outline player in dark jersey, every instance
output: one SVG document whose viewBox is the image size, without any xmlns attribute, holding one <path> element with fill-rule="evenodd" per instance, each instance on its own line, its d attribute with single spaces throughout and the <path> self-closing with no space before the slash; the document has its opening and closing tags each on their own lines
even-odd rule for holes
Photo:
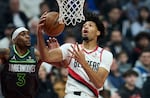
<svg viewBox="0 0 150 98">
<path fill-rule="evenodd" d="M 4 93 L 5 98 L 35 98 L 36 90 L 37 92 L 38 82 L 38 75 L 37 73 L 39 68 L 40 62 L 39 58 L 40 56 L 38 51 L 37 51 L 32 47 L 31 46 L 29 32 L 26 28 L 22 27 L 20 27 L 15 30 L 12 35 L 12 38 L 14 45 L 7 49 L 0 49 L 0 60 L 1 58 L 3 65 L 4 63 L 4 68 L 1 74 L 2 89 L 3 95 Z"/>
</svg>

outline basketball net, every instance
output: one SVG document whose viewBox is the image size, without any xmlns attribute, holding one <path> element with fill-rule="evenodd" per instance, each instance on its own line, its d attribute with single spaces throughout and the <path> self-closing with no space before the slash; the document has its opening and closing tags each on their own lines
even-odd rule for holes
<svg viewBox="0 0 150 98">
<path fill-rule="evenodd" d="M 75 23 L 79 23 L 83 20 L 85 20 L 85 18 L 83 14 L 83 8 L 85 0 L 57 0 L 57 1 L 59 8 L 59 17 L 58 21 L 61 23 L 65 23 L 67 25 L 72 24 L 74 26 L 77 24 Z"/>
</svg>

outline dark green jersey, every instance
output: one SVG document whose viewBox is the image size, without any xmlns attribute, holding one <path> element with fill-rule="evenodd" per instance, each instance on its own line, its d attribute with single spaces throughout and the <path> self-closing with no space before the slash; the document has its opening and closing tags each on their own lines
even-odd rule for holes
<svg viewBox="0 0 150 98">
<path fill-rule="evenodd" d="M 10 46 L 10 54 L 9 59 L 7 65 L 6 63 L 3 71 L 2 74 L 2 85 L 3 91 L 5 96 L 10 96 L 12 98 L 34 98 L 34 96 L 36 92 L 38 85 L 38 77 L 37 75 L 39 67 L 35 56 L 34 49 L 33 47 L 30 47 L 26 53 L 26 54 L 22 56 L 17 53 L 16 49 L 14 44 L 11 48 Z"/>
</svg>

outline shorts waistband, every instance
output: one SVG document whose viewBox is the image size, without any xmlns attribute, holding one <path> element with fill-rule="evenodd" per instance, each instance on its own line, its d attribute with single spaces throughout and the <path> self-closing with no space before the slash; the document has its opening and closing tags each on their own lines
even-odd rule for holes
<svg viewBox="0 0 150 98">
<path fill-rule="evenodd" d="M 82 93 L 91 97 L 92 98 L 98 98 L 94 96 L 91 96 L 88 94 L 84 92 L 78 91 L 74 91 L 73 94 L 79 96 L 83 95 L 82 94 Z"/>
</svg>

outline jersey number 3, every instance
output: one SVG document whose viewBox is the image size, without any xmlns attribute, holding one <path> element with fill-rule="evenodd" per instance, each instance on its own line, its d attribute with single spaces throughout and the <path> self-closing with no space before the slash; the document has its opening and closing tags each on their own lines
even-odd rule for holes
<svg viewBox="0 0 150 98">
<path fill-rule="evenodd" d="M 17 73 L 17 80 L 16 85 L 20 87 L 24 86 L 26 82 L 25 79 L 26 74 L 24 73 Z"/>
</svg>

